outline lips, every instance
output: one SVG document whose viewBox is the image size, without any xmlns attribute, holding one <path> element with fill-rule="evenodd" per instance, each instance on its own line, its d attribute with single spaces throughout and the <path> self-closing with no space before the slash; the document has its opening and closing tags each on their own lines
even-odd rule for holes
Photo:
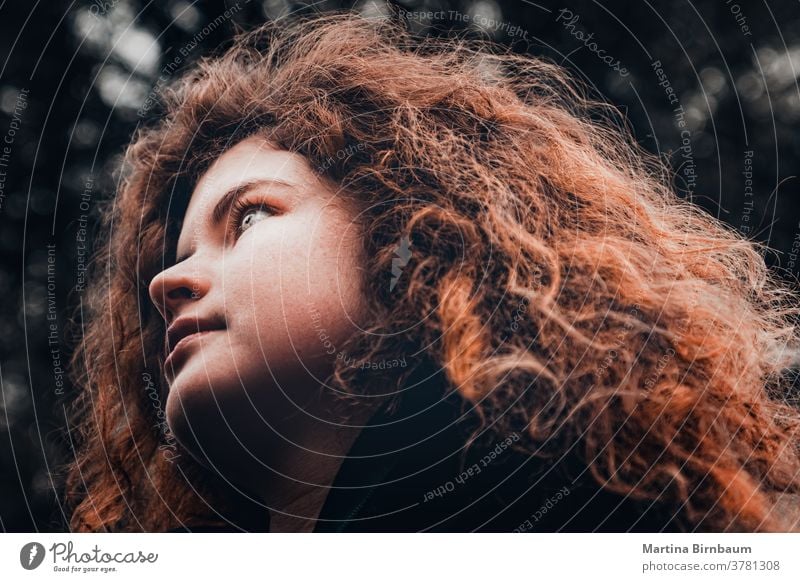
<svg viewBox="0 0 800 582">
<path fill-rule="evenodd" d="M 174 353 L 176 353 L 176 349 L 209 332 L 221 330 L 225 328 L 224 322 L 217 319 L 184 316 L 175 320 L 169 327 L 166 334 L 166 344 L 167 360 L 171 360 Z"/>
</svg>

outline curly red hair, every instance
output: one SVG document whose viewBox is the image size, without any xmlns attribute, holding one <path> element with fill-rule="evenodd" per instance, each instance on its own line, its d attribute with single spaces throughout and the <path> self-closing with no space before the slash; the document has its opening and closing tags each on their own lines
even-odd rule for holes
<svg viewBox="0 0 800 582">
<path fill-rule="evenodd" d="M 386 370 L 385 383 L 395 391 L 423 361 L 445 371 L 446 390 L 459 393 L 479 424 L 476 433 L 525 434 L 517 446 L 531 455 L 557 457 L 575 446 L 600 486 L 625 496 L 667 504 L 687 529 L 714 531 L 785 531 L 797 528 L 777 506 L 780 495 L 800 493 L 799 412 L 791 400 L 789 370 L 798 344 L 796 296 L 769 272 L 757 246 L 674 193 L 668 168 L 638 147 L 611 107 L 588 97 L 585 88 L 555 63 L 464 40 L 416 40 L 392 23 L 338 14 L 268 25 L 238 38 L 224 54 L 203 60 L 162 93 L 163 115 L 136 134 L 125 158 L 124 180 L 106 218 L 107 242 L 97 255 L 85 334 L 73 360 L 76 384 L 82 389 L 75 406 L 77 453 L 66 480 L 72 531 L 163 531 L 189 520 L 212 519 L 221 503 L 208 477 L 185 456 L 175 464 L 159 452 L 164 437 L 154 427 L 140 376 L 157 368 L 164 328 L 149 300 L 146 288 L 176 244 L 171 197 L 186 190 L 219 154 L 247 135 L 262 134 L 287 150 L 300 153 L 343 190 L 365 202 L 364 233 L 371 326 L 346 347 L 356 360 L 393 359 L 398 353 L 417 354 L 406 369 Z M 351 394 L 374 391 L 361 371 L 342 360 L 329 382 Z M 395 288 L 389 286 L 395 250 L 407 238 L 412 256 Z"/>
</svg>

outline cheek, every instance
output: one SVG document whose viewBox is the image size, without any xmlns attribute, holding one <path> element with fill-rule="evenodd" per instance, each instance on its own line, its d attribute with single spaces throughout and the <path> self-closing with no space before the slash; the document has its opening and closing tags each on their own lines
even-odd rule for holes
<svg viewBox="0 0 800 582">
<path fill-rule="evenodd" d="M 310 234 L 307 229 L 286 230 L 284 238 L 277 240 L 266 232 L 236 252 L 242 251 L 235 259 L 232 255 L 225 270 L 225 305 L 232 320 L 231 331 L 243 342 L 264 353 L 268 362 L 298 360 L 309 366 L 312 360 L 329 360 L 342 350 L 344 341 L 359 329 L 362 318 L 363 304 L 361 276 L 361 259 L 355 251 L 353 240 L 341 238 L 348 228 L 331 225 L 326 229 L 319 228 Z"/>
</svg>

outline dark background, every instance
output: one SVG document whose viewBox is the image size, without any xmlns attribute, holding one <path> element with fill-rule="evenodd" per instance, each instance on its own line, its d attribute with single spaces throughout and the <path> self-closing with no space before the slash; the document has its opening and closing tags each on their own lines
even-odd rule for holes
<svg viewBox="0 0 800 582">
<path fill-rule="evenodd" d="M 150 114 L 150 90 L 173 77 L 176 71 L 227 41 L 236 30 L 250 29 L 267 19 L 351 7 L 377 19 L 392 14 L 385 2 L 291 2 L 287 0 L 169 1 L 104 0 L 76 1 L 0 2 L 0 298 L 0 531 L 63 531 L 65 527 L 52 470 L 71 455 L 63 409 L 73 390 L 59 374 L 69 354 L 68 320 L 80 321 L 82 267 L 94 237 L 97 207 L 114 196 L 113 170 L 134 128 Z M 468 37 L 493 38 L 517 51 L 547 56 L 569 67 L 621 110 L 642 145 L 672 162 L 677 190 L 748 236 L 769 245 L 765 260 L 793 283 L 800 268 L 800 236 L 797 171 L 800 154 L 798 75 L 800 71 L 800 4 L 792 1 L 752 2 L 720 0 L 612 3 L 563 0 L 559 2 L 440 1 L 395 2 L 407 11 L 407 25 L 420 34 L 444 34 L 453 29 Z M 653 65 L 658 60 L 675 95 L 672 103 Z M 602 61 L 592 50 L 604 50 L 627 76 Z M 592 36 L 595 48 L 578 39 L 578 33 Z M 752 166 L 752 192 L 743 172 Z M 686 127 L 678 127 L 680 105 Z M 431 19 L 417 12 L 440 11 Z"/>
</svg>

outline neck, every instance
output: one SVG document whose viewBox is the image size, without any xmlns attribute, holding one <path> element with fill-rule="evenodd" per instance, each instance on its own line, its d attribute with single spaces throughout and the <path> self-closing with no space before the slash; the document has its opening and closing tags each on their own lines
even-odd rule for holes
<svg viewBox="0 0 800 582">
<path fill-rule="evenodd" d="M 322 408 L 317 401 L 304 407 L 282 425 L 290 428 L 281 432 L 280 454 L 270 465 L 272 470 L 259 484 L 258 488 L 263 502 L 270 510 L 270 532 L 309 532 L 313 530 L 331 487 L 344 459 L 361 431 L 361 426 L 366 423 L 374 410 L 370 405 L 354 413 L 350 412 L 347 422 L 341 422 L 345 417 L 341 409 L 336 413 L 320 414 Z"/>
</svg>

